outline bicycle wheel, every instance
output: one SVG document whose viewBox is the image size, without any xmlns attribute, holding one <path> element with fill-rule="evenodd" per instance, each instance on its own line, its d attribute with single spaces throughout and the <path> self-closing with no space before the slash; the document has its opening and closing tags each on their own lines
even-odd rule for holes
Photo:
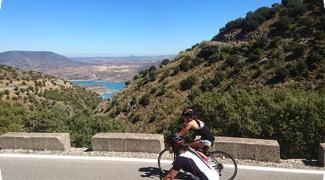
<svg viewBox="0 0 325 180">
<path fill-rule="evenodd" d="M 173 166 L 174 161 L 176 158 L 177 157 L 176 154 L 170 154 L 168 150 L 169 149 L 165 149 L 159 153 L 158 160 L 158 166 L 160 170 L 161 174 L 160 178 L 161 177 L 164 177 Z M 175 179 L 177 179 L 181 178 L 185 176 L 185 172 L 184 171 L 180 171 L 176 176 Z"/>
<path fill-rule="evenodd" d="M 209 153 L 209 156 L 214 163 L 213 166 L 218 172 L 220 176 L 220 180 L 233 180 L 235 177 L 237 173 L 237 164 L 235 160 L 233 159 L 231 155 L 222 151 L 215 151 Z"/>
</svg>

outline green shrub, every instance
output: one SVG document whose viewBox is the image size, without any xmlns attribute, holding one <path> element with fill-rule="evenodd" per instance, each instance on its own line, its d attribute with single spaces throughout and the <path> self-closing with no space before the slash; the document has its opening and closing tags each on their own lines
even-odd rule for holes
<svg viewBox="0 0 325 180">
<path fill-rule="evenodd" d="M 183 91 L 190 89 L 197 81 L 199 79 L 195 76 L 193 75 L 191 76 L 190 76 L 180 82 L 180 89 Z"/>
<path fill-rule="evenodd" d="M 208 78 L 204 79 L 201 83 L 200 88 L 202 91 L 208 91 L 213 89 L 214 88 L 214 84 L 212 82 L 212 78 Z"/>
<path fill-rule="evenodd" d="M 142 96 L 139 101 L 139 104 L 143 106 L 147 106 L 150 102 L 150 95 L 148 94 L 146 94 Z"/>
<path fill-rule="evenodd" d="M 177 75 L 180 71 L 180 67 L 178 66 L 176 66 L 173 70 L 172 76 Z"/>
<path fill-rule="evenodd" d="M 139 114 L 137 114 L 133 116 L 132 120 L 131 120 L 133 124 L 134 124 L 142 120 L 142 116 Z"/>
<path fill-rule="evenodd" d="M 236 54 L 237 55 L 231 55 L 226 59 L 225 64 L 232 67 L 233 66 L 235 66 L 240 59 L 240 56 Z"/>
<path fill-rule="evenodd" d="M 169 59 L 165 59 L 160 63 L 163 65 L 167 65 L 169 63 Z"/>
<path fill-rule="evenodd" d="M 214 54 L 218 51 L 218 47 L 216 46 L 206 46 L 204 47 L 203 47 L 197 55 L 197 57 L 202 58 L 208 60 L 210 56 Z"/>
<path fill-rule="evenodd" d="M 156 80 L 157 76 L 157 74 L 155 70 L 153 71 L 149 71 L 148 78 L 148 80 L 152 82 Z"/>
<path fill-rule="evenodd" d="M 186 72 L 190 69 L 190 62 L 189 64 L 188 60 L 182 60 L 179 66 L 180 70 Z"/>
<path fill-rule="evenodd" d="M 281 149 L 281 158 L 313 158 L 317 157 L 317 150 L 320 142 L 324 142 L 325 132 L 325 95 L 324 91 L 319 91 L 281 88 L 279 89 L 270 89 L 267 88 L 259 90 L 238 90 L 234 89 L 228 92 L 223 93 L 213 92 L 207 92 L 195 97 L 190 106 L 194 108 L 199 118 L 205 121 L 217 135 L 225 136 L 244 137 L 272 139 L 276 139 L 280 143 Z"/>
<path fill-rule="evenodd" d="M 279 81 L 286 80 L 284 79 L 288 78 L 289 74 L 289 69 L 286 67 L 280 67 L 282 68 L 278 68 L 276 71 L 276 77 L 277 77 Z"/>
<path fill-rule="evenodd" d="M 212 80 L 211 81 L 211 82 L 215 87 L 221 84 L 221 83 L 224 79 L 225 78 L 225 74 L 221 71 L 218 71 L 214 76 Z"/>
<path fill-rule="evenodd" d="M 278 33 L 281 33 L 291 29 L 291 22 L 290 18 L 286 16 L 282 16 L 275 24 L 276 30 Z"/>
</svg>

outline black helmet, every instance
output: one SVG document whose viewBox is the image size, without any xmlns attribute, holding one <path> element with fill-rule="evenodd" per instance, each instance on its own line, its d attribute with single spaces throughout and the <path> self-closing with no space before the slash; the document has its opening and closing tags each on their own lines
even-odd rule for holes
<svg viewBox="0 0 325 180">
<path fill-rule="evenodd" d="M 187 108 L 182 112 L 182 116 L 187 117 L 193 116 L 194 114 L 194 113 L 193 109 L 189 108 Z"/>
<path fill-rule="evenodd" d="M 170 135 L 166 138 L 165 142 L 166 144 L 177 145 L 183 145 L 185 141 L 184 140 L 183 136 L 178 135 L 177 133 L 174 133 Z"/>
</svg>

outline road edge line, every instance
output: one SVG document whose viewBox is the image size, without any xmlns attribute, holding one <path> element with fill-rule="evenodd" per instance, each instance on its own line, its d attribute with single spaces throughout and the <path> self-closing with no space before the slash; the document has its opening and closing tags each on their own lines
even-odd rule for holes
<svg viewBox="0 0 325 180">
<path fill-rule="evenodd" d="M 304 169 L 298 169 L 284 168 L 270 167 L 252 166 L 242 165 L 238 165 L 238 169 L 253 170 L 269 171 L 272 172 L 283 172 L 296 173 L 313 174 L 318 174 L 325 175 L 325 171 L 321 170 L 316 170 L 310 169 L 312 170 Z"/>
</svg>

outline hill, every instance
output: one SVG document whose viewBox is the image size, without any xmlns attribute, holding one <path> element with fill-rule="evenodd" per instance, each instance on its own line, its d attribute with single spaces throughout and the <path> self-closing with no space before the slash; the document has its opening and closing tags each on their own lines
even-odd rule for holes
<svg viewBox="0 0 325 180">
<path fill-rule="evenodd" d="M 85 146 L 89 145 L 91 136 L 98 131 L 104 131 L 117 129 L 121 130 L 120 125 L 115 127 L 113 121 L 104 120 L 99 117 L 94 117 L 93 113 L 102 100 L 97 94 L 90 92 L 78 87 L 73 86 L 70 82 L 37 72 L 29 71 L 25 71 L 8 66 L 0 65 L 0 134 L 11 131 L 46 132 L 70 132 L 72 139 L 73 146 Z"/>
<path fill-rule="evenodd" d="M 6 52 L 0 53 L 0 64 L 1 64 L 27 70 L 41 71 L 45 71 L 45 70 L 54 68 L 70 66 L 79 66 L 83 64 L 81 63 L 75 62 L 70 59 L 55 53 L 46 51 L 8 51 Z"/>
<path fill-rule="evenodd" d="M 168 133 L 180 125 L 180 113 L 184 107 L 189 106 L 194 107 L 198 117 L 206 122 L 217 135 L 260 138 L 277 139 L 281 145 L 281 158 L 294 157 L 316 157 L 318 143 L 325 141 L 325 93 L 324 89 L 325 67 L 324 59 L 325 53 L 325 15 L 322 0 L 283 0 L 282 4 L 275 4 L 271 7 L 262 7 L 253 12 L 249 12 L 245 18 L 240 18 L 226 24 L 212 40 L 199 43 L 180 53 L 173 59 L 163 61 L 159 67 L 153 66 L 139 73 L 128 84 L 127 88 L 109 101 L 106 110 L 99 112 L 110 118 L 114 118 L 124 123 L 127 127 L 127 131 L 157 133 Z"/>
<path fill-rule="evenodd" d="M 31 70 L 45 73 L 57 77 L 68 80 L 102 80 L 115 82 L 116 81 L 127 81 L 140 71 L 153 65 L 158 64 L 165 58 L 174 57 L 172 56 L 139 56 L 117 57 L 82 57 L 68 58 L 52 52 L 44 51 L 9 51 L 7 52 L 0 53 L 0 64 L 14 67 L 26 70 Z"/>
</svg>

